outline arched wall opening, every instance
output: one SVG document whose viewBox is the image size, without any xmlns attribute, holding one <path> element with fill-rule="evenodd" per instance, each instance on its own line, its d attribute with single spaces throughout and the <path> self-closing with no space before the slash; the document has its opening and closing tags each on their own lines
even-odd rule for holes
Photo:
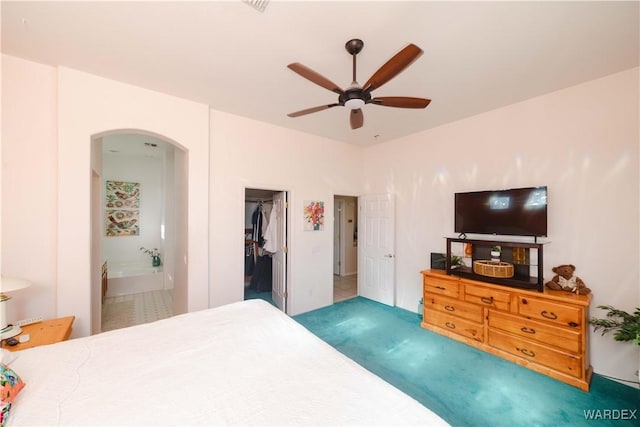
<svg viewBox="0 0 640 427">
<path fill-rule="evenodd" d="M 186 230 L 186 247 L 174 257 L 186 268 L 188 278 L 185 297 L 187 311 L 195 311 L 209 307 L 209 225 L 209 110 L 208 106 L 66 68 L 60 67 L 58 71 L 58 155 L 57 180 L 58 197 L 57 220 L 57 282 L 56 309 L 58 316 L 76 315 L 72 337 L 86 336 L 96 331 L 94 298 L 95 287 L 91 285 L 100 272 L 92 271 L 95 253 L 92 223 L 97 222 L 98 218 L 92 218 L 93 206 L 97 201 L 92 196 L 92 188 L 100 188 L 92 166 L 96 163 L 92 156 L 98 150 L 92 150 L 92 141 L 108 133 L 116 131 L 139 132 L 157 136 L 180 146 L 186 152 L 185 171 L 187 178 L 180 196 L 185 198 L 188 212 L 184 226 Z"/>
<path fill-rule="evenodd" d="M 161 136 L 140 130 L 121 130 L 105 132 L 92 138 L 92 184 L 91 188 L 92 212 L 91 277 L 92 333 L 104 331 L 103 304 L 106 298 L 116 297 L 129 298 L 133 295 L 146 292 L 167 290 L 163 295 L 171 295 L 171 314 L 179 314 L 187 312 L 188 272 L 179 255 L 186 253 L 187 241 L 187 200 L 184 196 L 188 187 L 187 164 L 188 153 L 177 143 Z M 110 324 L 123 324 L 121 320 L 110 318 Z M 157 266 L 149 251 L 157 252 Z M 108 278 L 106 282 L 100 280 L 104 270 Z"/>
</svg>

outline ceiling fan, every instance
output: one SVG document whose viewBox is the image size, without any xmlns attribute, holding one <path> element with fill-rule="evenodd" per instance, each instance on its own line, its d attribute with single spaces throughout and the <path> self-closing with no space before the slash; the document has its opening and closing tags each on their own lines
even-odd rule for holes
<svg viewBox="0 0 640 427">
<path fill-rule="evenodd" d="M 310 108 L 287 114 L 290 117 L 297 117 L 308 114 L 339 106 L 344 106 L 350 109 L 350 124 L 352 129 L 357 129 L 363 126 L 364 119 L 362 109 L 365 104 L 371 104 L 389 107 L 406 108 L 425 108 L 432 101 L 428 99 L 412 97 L 372 97 L 371 92 L 392 79 L 417 59 L 423 52 L 417 45 L 410 44 L 395 55 L 376 71 L 363 86 L 359 85 L 356 79 L 356 56 L 362 49 L 364 45 L 363 41 L 359 39 L 352 39 L 345 44 L 345 48 L 353 59 L 353 80 L 350 86 L 345 90 L 313 70 L 299 63 L 291 63 L 287 67 L 310 81 L 339 95 L 337 103 L 328 104 Z"/>
</svg>

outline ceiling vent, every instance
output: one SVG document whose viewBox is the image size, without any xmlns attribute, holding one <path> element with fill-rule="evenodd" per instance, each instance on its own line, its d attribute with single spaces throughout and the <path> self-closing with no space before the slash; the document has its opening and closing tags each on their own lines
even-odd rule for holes
<svg viewBox="0 0 640 427">
<path fill-rule="evenodd" d="M 269 0 L 243 0 L 243 2 L 249 5 L 260 12 L 264 12 L 269 2 Z"/>
</svg>

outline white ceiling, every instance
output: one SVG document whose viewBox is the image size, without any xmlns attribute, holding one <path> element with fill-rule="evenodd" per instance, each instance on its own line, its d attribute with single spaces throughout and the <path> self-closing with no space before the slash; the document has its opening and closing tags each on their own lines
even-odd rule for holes
<svg viewBox="0 0 640 427">
<path fill-rule="evenodd" d="M 61 65 L 211 105 L 211 108 L 361 146 L 386 141 L 639 65 L 639 3 L 635 1 L 619 2 L 559 2 L 301 1 L 271 1 L 263 13 L 240 1 L 178 2 L 2 1 L 2 52 L 51 65 Z M 304 64 L 346 89 L 351 82 L 351 58 L 343 47 L 350 38 L 361 38 L 366 45 L 358 57 L 358 80 L 362 85 L 384 62 L 409 43 L 416 43 L 425 53 L 396 78 L 374 91 L 374 96 L 412 96 L 433 99 L 424 111 L 365 105 L 363 128 L 351 131 L 346 108 L 339 107 L 296 118 L 286 117 L 287 113 L 338 101 L 337 95 L 314 84 L 285 67 L 293 61 Z"/>
</svg>

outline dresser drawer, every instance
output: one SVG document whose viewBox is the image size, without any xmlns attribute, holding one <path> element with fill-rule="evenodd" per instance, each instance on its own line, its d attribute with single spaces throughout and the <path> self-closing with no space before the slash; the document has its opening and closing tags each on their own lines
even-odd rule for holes
<svg viewBox="0 0 640 427">
<path fill-rule="evenodd" d="M 522 338 L 495 330 L 489 329 L 489 345 L 519 357 L 548 367 L 560 372 L 579 378 L 582 377 L 581 367 L 582 363 L 581 357 L 545 346 Z"/>
<path fill-rule="evenodd" d="M 519 305 L 518 310 L 520 314 L 528 317 L 552 322 L 556 324 L 570 327 L 579 330 L 582 328 L 584 320 L 582 315 L 582 311 L 579 307 L 557 303 L 551 301 L 519 296 L 518 301 Z"/>
<path fill-rule="evenodd" d="M 424 286 L 423 288 L 425 293 L 433 293 L 437 294 L 444 295 L 454 298 L 458 298 L 459 294 L 459 279 L 451 279 L 427 276 L 424 276 L 423 282 Z"/>
<path fill-rule="evenodd" d="M 509 311 L 510 306 L 511 294 L 507 292 L 504 292 L 490 288 L 468 284 L 465 284 L 465 300 L 472 303 L 495 308 L 501 310 Z"/>
<path fill-rule="evenodd" d="M 433 294 L 425 294 L 424 305 L 441 312 L 449 314 L 482 324 L 483 308 L 479 306 L 461 301 Z"/>
<path fill-rule="evenodd" d="M 490 328 L 497 329 L 517 335 L 527 339 L 531 339 L 544 344 L 555 346 L 574 353 L 580 353 L 582 340 L 580 332 L 573 329 L 559 327 L 493 310 L 489 310 L 488 320 Z"/>
<path fill-rule="evenodd" d="M 425 306 L 424 315 L 424 322 L 434 325 L 451 332 L 483 343 L 483 324 L 472 322 L 458 317 L 440 312 L 428 306 Z"/>
</svg>

